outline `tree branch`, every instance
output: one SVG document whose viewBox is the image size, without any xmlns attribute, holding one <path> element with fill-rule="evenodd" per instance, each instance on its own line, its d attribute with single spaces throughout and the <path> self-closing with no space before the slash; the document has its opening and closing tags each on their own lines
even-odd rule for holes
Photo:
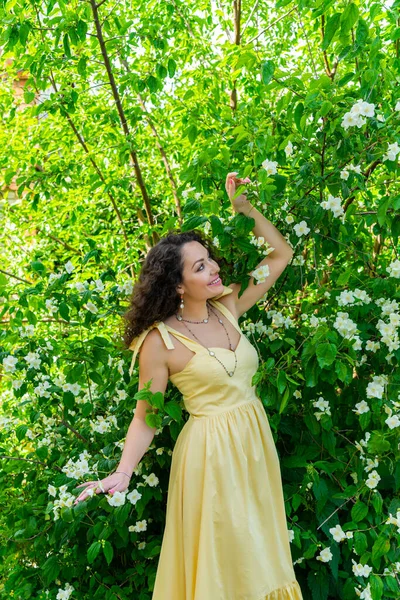
<svg viewBox="0 0 400 600">
<path fill-rule="evenodd" d="M 124 134 L 130 146 L 130 155 L 132 160 L 137 182 L 141 191 L 147 217 L 149 223 L 152 227 L 154 223 L 150 202 L 144 182 L 141 170 L 136 153 L 131 146 L 131 136 L 126 117 L 124 112 L 112 69 L 105 43 L 99 17 L 97 6 L 94 0 L 89 0 L 91 6 L 98 39 L 104 63 L 111 87 L 118 114 Z M 155 244 L 159 240 L 155 231 L 153 231 L 153 240 Z"/>
</svg>

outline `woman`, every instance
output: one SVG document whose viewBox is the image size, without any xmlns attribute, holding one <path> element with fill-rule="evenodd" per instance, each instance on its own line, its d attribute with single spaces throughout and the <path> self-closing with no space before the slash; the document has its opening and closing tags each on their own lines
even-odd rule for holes
<svg viewBox="0 0 400 600">
<path fill-rule="evenodd" d="M 251 216 L 255 220 L 254 235 L 263 237 L 274 249 L 259 265 L 268 265 L 270 273 L 265 282 L 255 285 L 252 276 L 248 287 L 239 298 L 240 284 L 224 285 L 219 276 L 219 268 L 202 238 L 195 232 L 168 235 L 150 250 L 133 293 L 131 307 L 125 317 L 131 325 L 127 341 L 133 351 L 132 370 L 139 349 L 139 390 L 151 379 L 151 391 L 164 393 L 169 379 L 179 388 L 190 415 L 176 441 L 172 457 L 166 513 L 166 522 L 152 600 L 300 600 L 302 595 L 293 570 L 287 528 L 279 462 L 265 410 L 250 381 L 258 366 L 258 353 L 238 327 L 238 318 L 262 298 L 285 269 L 293 254 L 291 247 L 275 227 L 242 194 L 234 198 L 237 186 L 248 181 L 236 177 L 237 173 L 228 173 L 226 188 L 234 210 Z M 132 473 L 153 440 L 155 429 L 145 424 L 145 416 L 150 407 L 145 400 L 138 400 L 134 418 L 129 428 L 119 465 L 115 472 L 99 482 L 86 482 L 77 502 L 96 491 L 124 491 L 128 486 Z"/>
</svg>

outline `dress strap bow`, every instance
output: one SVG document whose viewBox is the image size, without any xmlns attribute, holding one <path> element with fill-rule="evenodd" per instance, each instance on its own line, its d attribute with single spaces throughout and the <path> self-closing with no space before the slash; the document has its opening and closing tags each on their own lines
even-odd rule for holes
<svg viewBox="0 0 400 600">
<path fill-rule="evenodd" d="M 147 335 L 152 329 L 157 328 L 159 331 L 166 346 L 166 348 L 170 350 L 175 348 L 165 325 L 162 321 L 155 323 L 145 330 L 132 340 L 129 349 L 133 351 L 133 355 L 129 371 L 130 377 L 132 374 L 137 354 L 140 350 L 142 344 Z"/>
</svg>

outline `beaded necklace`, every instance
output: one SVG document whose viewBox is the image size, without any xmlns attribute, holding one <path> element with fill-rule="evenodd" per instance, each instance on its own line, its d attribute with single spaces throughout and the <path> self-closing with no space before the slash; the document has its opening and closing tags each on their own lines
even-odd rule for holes
<svg viewBox="0 0 400 600">
<path fill-rule="evenodd" d="M 188 330 L 202 346 L 208 350 L 210 356 L 214 357 L 221 365 L 224 369 L 228 376 L 233 377 L 236 370 L 237 364 L 237 360 L 236 351 L 233 347 L 227 330 L 222 320 L 212 308 L 207 302 L 207 312 L 209 308 L 213 314 L 217 317 L 218 321 L 223 327 L 227 336 L 229 344 L 230 350 L 234 352 L 235 364 L 233 371 L 228 371 L 225 366 L 222 362 L 216 355 L 214 351 L 204 346 L 199 339 L 190 328 L 186 325 L 185 321 L 193 323 L 208 323 L 208 318 L 201 321 L 189 321 L 184 319 L 179 315 L 175 314 L 176 319 L 182 322 Z M 208 314 L 209 317 L 209 311 Z"/>
</svg>

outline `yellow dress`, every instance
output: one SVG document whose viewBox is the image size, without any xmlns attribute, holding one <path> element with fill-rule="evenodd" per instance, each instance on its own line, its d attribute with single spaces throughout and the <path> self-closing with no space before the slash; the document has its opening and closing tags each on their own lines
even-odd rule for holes
<svg viewBox="0 0 400 600">
<path fill-rule="evenodd" d="M 162 322 L 157 323 L 134 339 L 130 347 L 134 352 L 131 371 L 140 347 L 148 332 L 156 326 L 159 330 L 168 349 L 174 349 L 171 334 L 195 353 L 183 370 L 169 378 L 182 394 L 185 406 L 190 415 L 176 441 L 172 456 L 166 512 L 166 522 L 152 600 L 302 600 L 302 594 L 293 570 L 278 457 L 267 416 L 251 382 L 259 363 L 257 351 L 241 331 L 233 314 L 221 303 L 212 298 L 211 304 L 230 321 L 241 334 L 237 349 L 237 367 L 233 377 L 229 377 L 218 361 L 201 345 Z M 234 354 L 230 349 L 212 348 L 228 370 L 234 369 Z M 218 298 L 230 293 L 232 289 L 224 286 L 224 291 Z"/>
</svg>

